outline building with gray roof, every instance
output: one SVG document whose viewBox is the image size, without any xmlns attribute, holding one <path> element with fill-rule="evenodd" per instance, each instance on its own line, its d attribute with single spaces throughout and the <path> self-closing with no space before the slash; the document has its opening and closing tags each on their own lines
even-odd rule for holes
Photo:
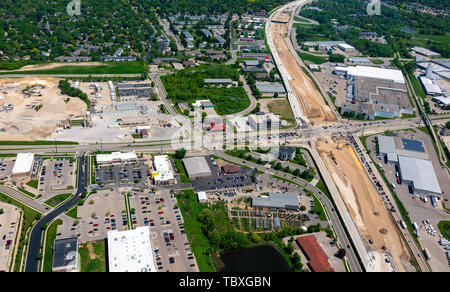
<svg viewBox="0 0 450 292">
<path fill-rule="evenodd" d="M 212 33 L 207 29 L 201 29 L 201 31 L 205 37 L 211 37 L 212 35 Z"/>
<path fill-rule="evenodd" d="M 427 160 L 408 157 L 402 156 L 398 156 L 399 171 L 402 182 L 407 184 L 412 187 L 414 193 L 421 195 L 432 195 L 440 197 L 442 195 L 442 191 L 435 173 L 431 161 Z"/>
<path fill-rule="evenodd" d="M 231 85 L 233 81 L 230 79 L 206 79 L 203 81 L 207 84 L 229 84 Z"/>
<path fill-rule="evenodd" d="M 119 111 L 129 111 L 136 110 L 138 109 L 138 105 L 135 103 L 118 103 L 120 104 L 116 104 L 116 110 Z"/>
<path fill-rule="evenodd" d="M 394 154 L 396 154 L 396 146 L 394 137 L 390 136 L 380 135 L 377 136 L 379 147 L 379 153 L 383 155 Z"/>
<path fill-rule="evenodd" d="M 284 94 L 287 92 L 282 84 L 274 83 L 258 83 L 257 82 L 256 87 L 263 95 L 266 94 L 273 94 L 277 93 L 280 94 Z"/>
<path fill-rule="evenodd" d="M 184 166 L 190 179 L 196 179 L 198 178 L 212 176 L 212 172 L 210 167 L 204 156 L 200 156 L 198 157 L 194 157 L 184 158 L 183 161 Z"/>
<path fill-rule="evenodd" d="M 53 255 L 52 272 L 80 272 L 79 266 L 78 245 L 78 239 L 75 237 L 70 238 L 55 240 L 53 248 Z"/>
<path fill-rule="evenodd" d="M 259 208 L 280 209 L 299 210 L 299 199 L 297 194 L 287 193 L 269 193 L 269 196 L 255 197 L 252 198 L 252 207 Z"/>
</svg>

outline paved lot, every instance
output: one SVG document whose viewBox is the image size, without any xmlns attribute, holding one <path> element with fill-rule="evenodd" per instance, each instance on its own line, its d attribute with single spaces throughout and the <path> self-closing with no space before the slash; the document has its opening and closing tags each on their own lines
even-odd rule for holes
<svg viewBox="0 0 450 292">
<path fill-rule="evenodd" d="M 75 176 L 76 168 L 76 164 L 72 162 L 67 158 L 59 158 L 55 159 L 49 159 L 44 161 L 42 167 L 39 178 L 39 190 L 43 196 L 43 200 L 47 199 L 53 196 L 55 192 L 66 190 L 72 190 L 75 184 L 76 174 Z"/>
<path fill-rule="evenodd" d="M 10 262 L 11 262 L 11 257 L 15 248 L 14 242 L 18 228 L 17 223 L 19 222 L 20 214 L 20 209 L 15 206 L 1 202 L 0 203 L 0 207 L 3 211 L 3 214 L 0 215 L 0 271 L 8 271 Z"/>
<path fill-rule="evenodd" d="M 148 165 L 142 162 L 138 163 L 140 164 L 134 165 L 117 166 L 97 168 L 96 171 L 96 182 L 101 186 L 109 187 L 109 185 L 120 186 L 126 186 L 145 187 L 146 183 L 150 176 L 150 170 Z"/>
<path fill-rule="evenodd" d="M 14 165 L 13 159 L 9 158 L 1 158 L 0 161 L 0 181 L 10 180 L 12 170 L 13 169 Z"/>
<path fill-rule="evenodd" d="M 431 256 L 429 263 L 433 271 L 450 271 L 444 248 L 438 244 L 439 236 L 439 231 L 436 225 L 442 220 L 450 220 L 450 215 L 442 210 L 441 202 L 438 202 L 437 208 L 433 207 L 429 198 L 426 203 L 417 195 L 411 194 L 408 186 L 396 183 L 396 171 L 395 166 L 384 163 L 383 160 L 376 157 L 375 145 L 372 141 L 373 137 L 367 139 L 367 146 L 372 150 L 371 155 L 374 161 L 381 163 L 383 167 L 383 172 L 390 183 L 394 184 L 396 194 L 408 211 L 412 222 L 416 222 L 419 226 L 419 241 L 423 249 L 427 248 Z M 448 198 L 450 191 L 450 186 L 446 172 L 441 168 L 435 151 L 429 136 L 417 129 L 415 132 L 405 131 L 397 133 L 398 137 L 403 138 L 415 139 L 423 141 L 424 147 L 432 163 L 438 179 L 441 188 L 443 192 L 443 200 Z M 430 225 L 438 232 L 433 236 L 428 230 Z M 392 203 L 383 198 L 386 204 Z M 401 231 L 405 234 L 407 231 L 403 229 Z M 425 220 L 429 220 L 430 224 L 427 224 Z"/>
<path fill-rule="evenodd" d="M 184 232 L 182 215 L 176 206 L 176 200 L 170 192 L 170 190 L 159 190 L 161 191 L 152 192 L 147 195 L 139 193 L 130 198 L 130 203 L 131 207 L 136 209 L 136 226 L 144 226 L 148 223 L 150 227 L 152 236 L 152 242 L 156 261 L 159 271 L 184 272 L 190 272 L 199 271 L 195 259 L 190 249 L 186 234 Z M 170 263 L 170 258 L 173 258 L 174 263 Z"/>
<path fill-rule="evenodd" d="M 114 228 L 120 231 L 127 230 L 127 223 L 124 227 L 122 220 L 122 212 L 126 210 L 125 203 L 125 199 L 122 190 L 117 189 L 109 190 L 103 190 L 91 195 L 85 202 L 83 206 L 78 207 L 78 215 L 80 223 L 76 226 L 65 226 L 66 230 L 58 231 L 67 236 L 67 235 L 74 236 L 80 234 L 79 240 L 80 242 L 97 240 L 106 238 L 108 230 L 112 230 Z M 91 200 L 95 203 L 90 204 Z M 95 213 L 94 218 L 91 216 Z"/>
</svg>

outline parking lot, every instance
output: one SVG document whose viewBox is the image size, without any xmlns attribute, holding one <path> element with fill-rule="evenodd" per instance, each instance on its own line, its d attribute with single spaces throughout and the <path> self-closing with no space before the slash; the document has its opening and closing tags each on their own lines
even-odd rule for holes
<svg viewBox="0 0 450 292">
<path fill-rule="evenodd" d="M 0 161 L 0 181 L 10 180 L 12 171 L 14 164 L 15 159 L 1 158 Z"/>
<path fill-rule="evenodd" d="M 18 224 L 20 216 L 20 210 L 15 206 L 0 202 L 0 207 L 3 211 L 3 214 L 0 214 L 0 271 L 8 271 L 11 262 L 11 258 L 13 251 L 15 247 L 14 242 L 18 228 L 17 224 Z"/>
<path fill-rule="evenodd" d="M 198 270 L 194 256 L 191 252 L 187 237 L 184 230 L 183 219 L 181 214 L 176 204 L 176 200 L 170 190 L 150 191 L 142 191 L 136 189 L 131 192 L 130 201 L 130 208 L 135 210 L 135 215 L 133 219 L 133 226 L 149 226 L 151 231 L 152 243 L 157 266 L 159 271 L 184 272 L 193 272 Z"/>
<path fill-rule="evenodd" d="M 106 238 L 108 230 L 117 230 L 122 231 L 128 229 L 128 219 L 122 220 L 122 217 L 127 218 L 125 202 L 125 198 L 122 192 L 124 190 L 114 189 L 113 191 L 109 190 L 102 190 L 90 195 L 85 202 L 83 206 L 78 206 L 77 216 L 82 219 L 78 220 L 80 224 L 69 226 L 58 227 L 58 232 L 61 233 L 62 238 L 80 235 L 79 240 L 80 242 L 97 240 Z"/>
<path fill-rule="evenodd" d="M 150 170 L 148 165 L 142 162 L 138 163 L 140 164 L 134 165 L 115 166 L 96 168 L 96 182 L 101 186 L 99 187 L 112 185 L 116 186 L 127 187 L 125 186 L 145 187 L 146 183 L 151 177 Z"/>
<path fill-rule="evenodd" d="M 48 159 L 43 162 L 39 178 L 39 189 L 42 193 L 45 200 L 45 194 L 48 194 L 54 191 L 66 190 L 73 189 L 75 184 L 76 174 L 75 176 L 76 168 L 76 164 L 72 162 L 69 158 L 58 158 L 54 159 Z"/>
</svg>

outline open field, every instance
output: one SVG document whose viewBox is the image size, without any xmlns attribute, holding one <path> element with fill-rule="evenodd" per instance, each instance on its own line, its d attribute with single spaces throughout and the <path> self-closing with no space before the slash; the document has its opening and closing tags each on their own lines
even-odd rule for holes
<svg viewBox="0 0 450 292">
<path fill-rule="evenodd" d="M 50 64 L 28 65 L 18 70 L 10 71 L 0 71 L 0 75 L 8 75 L 12 74 L 25 75 L 52 74 L 141 74 L 145 73 L 145 67 L 139 62 L 105 62 L 101 63 L 54 63 Z"/>
<path fill-rule="evenodd" d="M 2 99 L 0 99 L 0 105 L 12 104 L 15 108 L 8 112 L 4 111 L 0 112 L 0 140 L 5 141 L 15 140 L 30 141 L 37 139 L 47 138 L 57 130 L 57 125 L 58 121 L 67 119 L 73 117 L 83 117 L 87 111 L 87 106 L 82 100 L 61 95 L 58 86 L 59 79 L 55 78 L 20 78 L 18 79 L 4 79 L 0 80 L 0 88 Z M 24 92 L 27 90 L 34 93 L 28 94 Z"/>
<path fill-rule="evenodd" d="M 379 195 L 366 174 L 355 153 L 349 145 L 345 146 L 341 144 L 341 150 L 337 149 L 337 144 L 333 142 L 318 142 L 317 147 L 348 209 L 356 224 L 361 235 L 376 262 L 375 270 L 380 271 L 415 271 L 410 262 L 410 254 L 396 226 L 385 207 Z M 388 255 L 391 260 L 391 264 L 386 263 L 385 259 Z"/>
<path fill-rule="evenodd" d="M 267 103 L 267 107 L 269 111 L 275 114 L 280 116 L 280 118 L 287 121 L 292 124 L 295 124 L 295 118 L 291 108 L 287 99 L 276 99 L 278 100 L 269 101 L 271 102 Z"/>
<path fill-rule="evenodd" d="M 289 82 L 291 87 L 299 101 L 304 114 L 313 124 L 318 123 L 326 123 L 335 122 L 336 118 L 330 109 L 326 104 L 324 99 L 313 83 L 303 71 L 297 62 L 296 58 L 291 53 L 287 42 L 288 24 L 286 23 L 271 23 L 270 28 L 274 43 L 274 45 L 277 49 L 282 63 L 291 79 Z M 288 22 L 290 18 L 290 14 L 282 13 L 279 12 L 274 18 L 274 20 Z"/>
<path fill-rule="evenodd" d="M 15 72 L 30 71 L 45 70 L 49 70 L 66 66 L 99 66 L 104 65 L 100 62 L 76 62 L 72 63 L 48 63 L 32 65 L 27 65 L 19 69 L 15 70 L 0 70 L 0 72 Z"/>
</svg>

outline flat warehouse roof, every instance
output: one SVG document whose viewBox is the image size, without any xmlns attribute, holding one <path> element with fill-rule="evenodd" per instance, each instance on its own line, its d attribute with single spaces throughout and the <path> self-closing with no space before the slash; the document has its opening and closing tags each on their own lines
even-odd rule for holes
<svg viewBox="0 0 450 292">
<path fill-rule="evenodd" d="M 348 76 L 353 76 L 370 78 L 387 80 L 391 80 L 395 82 L 401 83 L 405 83 L 405 81 L 402 72 L 399 70 L 387 69 L 375 67 L 363 66 L 359 66 L 339 67 L 338 65 L 335 69 L 338 71 L 345 71 Z"/>
<path fill-rule="evenodd" d="M 201 157 L 192 157 L 183 159 L 183 163 L 185 167 L 189 177 L 193 177 L 201 175 L 212 175 L 211 170 L 204 156 L 199 156 Z"/>
<path fill-rule="evenodd" d="M 135 230 L 121 231 L 116 230 L 108 232 L 108 244 L 109 272 L 156 272 L 155 262 L 153 256 L 153 250 L 150 237 L 150 231 L 149 227 L 137 227 Z"/>
<path fill-rule="evenodd" d="M 12 174 L 23 173 L 25 173 L 30 172 L 33 164 L 34 158 L 34 153 L 18 153 L 16 159 L 12 172 Z"/>
<path fill-rule="evenodd" d="M 298 210 L 299 204 L 299 200 L 297 194 L 293 194 L 269 193 L 269 196 L 263 197 L 253 197 L 252 200 L 252 206 L 258 207 L 269 208 L 295 208 L 295 206 Z"/>
<path fill-rule="evenodd" d="M 379 152 L 383 154 L 390 154 L 388 153 L 395 154 L 396 152 L 396 146 L 394 137 L 387 136 L 383 135 L 377 135 L 379 147 Z"/>
<path fill-rule="evenodd" d="M 403 180 L 412 181 L 415 189 L 432 192 L 438 194 L 442 192 L 433 167 L 431 162 L 432 161 L 402 156 L 398 156 L 401 175 Z"/>
</svg>

